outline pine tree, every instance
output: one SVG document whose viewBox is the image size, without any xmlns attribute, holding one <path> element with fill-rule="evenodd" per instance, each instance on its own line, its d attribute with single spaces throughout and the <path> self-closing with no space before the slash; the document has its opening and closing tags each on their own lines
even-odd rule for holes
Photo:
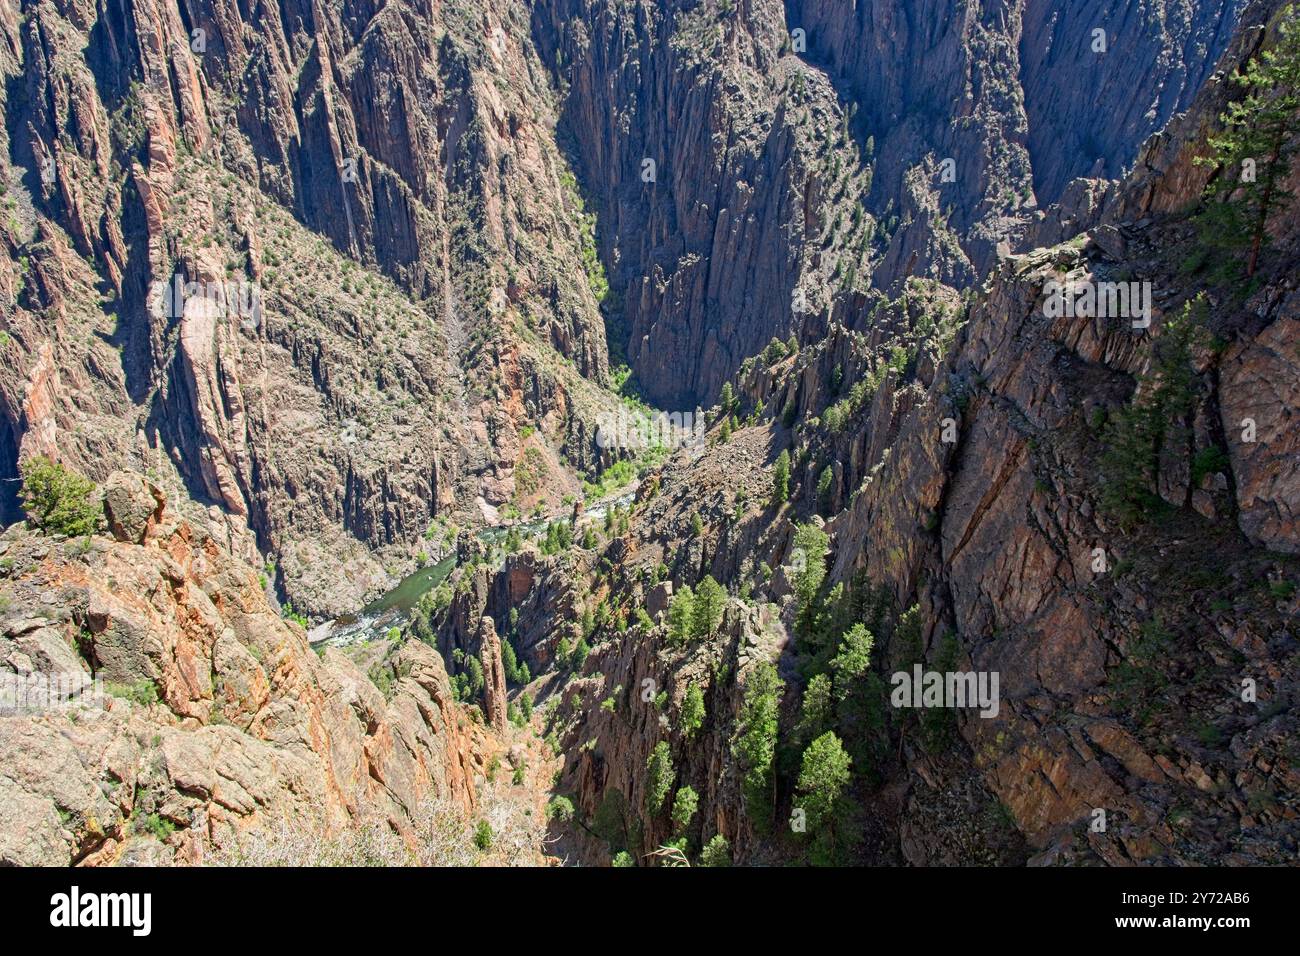
<svg viewBox="0 0 1300 956">
<path fill-rule="evenodd" d="M 687 740 L 691 740 L 702 726 L 706 714 L 704 698 L 702 690 L 698 684 L 692 683 L 687 689 L 682 702 L 680 713 L 680 719 L 682 734 Z"/>
<path fill-rule="evenodd" d="M 788 450 L 783 450 L 777 459 L 774 467 L 773 478 L 772 506 L 779 507 L 787 501 L 789 497 L 790 467 L 790 455 Z"/>
<path fill-rule="evenodd" d="M 695 790 L 688 785 L 680 788 L 674 798 L 671 814 L 674 834 L 684 834 L 698 810 L 699 798 Z"/>
<path fill-rule="evenodd" d="M 1102 482 L 1099 496 L 1102 509 L 1128 531 L 1141 522 L 1160 501 L 1156 491 L 1161 450 L 1168 445 L 1177 447 L 1185 436 L 1194 404 L 1195 373 L 1192 364 L 1194 350 L 1205 342 L 1205 299 L 1200 297 L 1186 304 L 1180 313 L 1167 319 L 1153 346 L 1154 356 L 1152 371 L 1140 379 L 1132 403 L 1112 416 L 1103 437 L 1105 448 L 1100 461 Z"/>
<path fill-rule="evenodd" d="M 796 572 L 794 587 L 798 605 L 797 627 L 801 636 L 810 637 L 814 633 L 816 622 L 816 599 L 826 575 L 826 552 L 829 546 L 829 537 L 824 531 L 812 524 L 806 524 L 797 529 L 794 538 L 794 553 L 801 558 L 802 568 Z"/>
<path fill-rule="evenodd" d="M 737 410 L 739 403 L 734 395 L 734 391 L 729 381 L 722 386 L 720 397 L 720 408 L 722 416 L 730 416 Z"/>
<path fill-rule="evenodd" d="M 647 810 L 652 814 L 660 813 L 675 777 L 668 741 L 659 741 L 647 761 L 647 781 L 646 794 Z"/>
<path fill-rule="evenodd" d="M 866 674 L 870 666 L 874 640 L 873 636 L 862 623 L 857 623 L 845 633 L 837 654 L 831 661 L 831 669 L 833 674 L 835 698 L 840 701 L 847 699 L 854 682 Z"/>
<path fill-rule="evenodd" d="M 1294 139 L 1300 131 L 1300 22 L 1294 6 L 1288 6 L 1282 13 L 1277 44 L 1251 60 L 1244 71 L 1233 75 L 1232 80 L 1248 89 L 1245 98 L 1232 104 L 1220 118 L 1225 128 L 1220 135 L 1209 138 L 1210 155 L 1199 161 L 1218 170 L 1207 188 L 1207 204 L 1201 216 L 1202 233 L 1210 244 L 1234 254 L 1246 249 L 1245 277 L 1255 275 L 1262 246 L 1267 242 L 1267 222 L 1270 214 L 1291 196 L 1284 187 L 1295 151 Z"/>
<path fill-rule="evenodd" d="M 44 532 L 75 536 L 93 535 L 100 527 L 102 510 L 94 500 L 95 485 L 87 479 L 44 457 L 35 457 L 23 461 L 20 466 L 22 481 L 21 499 L 30 524 Z"/>
<path fill-rule="evenodd" d="M 761 661 L 751 672 L 746 682 L 734 751 L 742 769 L 742 789 L 748 814 L 759 832 L 765 834 L 770 830 L 775 804 L 775 776 L 773 766 L 778 733 L 779 694 L 783 685 L 774 667 Z"/>
<path fill-rule="evenodd" d="M 705 845 L 700 858 L 700 864 L 707 867 L 728 867 L 732 865 L 732 861 L 729 842 L 721 834 L 717 834 Z"/>
<path fill-rule="evenodd" d="M 833 718 L 833 710 L 830 678 L 824 674 L 816 674 L 809 682 L 804 693 L 800 719 L 795 732 L 801 742 L 810 742 L 828 729 Z"/>
<path fill-rule="evenodd" d="M 832 466 L 827 465 L 819 477 L 816 490 L 820 512 L 824 515 L 830 512 L 834 478 Z"/>
<path fill-rule="evenodd" d="M 691 627 L 691 637 L 696 640 L 702 640 L 712 636 L 722 618 L 726 596 L 721 586 L 711 575 L 705 577 L 700 583 L 695 593 Z"/>
<path fill-rule="evenodd" d="M 845 813 L 844 791 L 850 780 L 851 760 L 836 735 L 828 731 L 813 741 L 804 752 L 797 787 L 800 798 L 796 805 L 806 813 L 806 825 L 814 841 L 812 858 L 814 863 L 828 865 L 838 862 L 839 850 L 839 834 Z"/>
<path fill-rule="evenodd" d="M 672 644 L 679 646 L 684 645 L 689 641 L 694 613 L 694 594 L 689 585 L 684 585 L 680 591 L 673 596 L 667 612 L 667 621 L 669 638 Z"/>
</svg>

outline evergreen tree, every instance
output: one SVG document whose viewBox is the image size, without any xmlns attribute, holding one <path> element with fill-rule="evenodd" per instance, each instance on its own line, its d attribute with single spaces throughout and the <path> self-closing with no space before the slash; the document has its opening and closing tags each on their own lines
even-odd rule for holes
<svg viewBox="0 0 1300 956">
<path fill-rule="evenodd" d="M 701 854 L 700 861 L 701 865 L 708 867 L 728 867 L 732 865 L 732 861 L 729 842 L 720 834 L 716 834 L 705 846 Z"/>
<path fill-rule="evenodd" d="M 845 633 L 837 654 L 831 661 L 831 667 L 834 678 L 834 693 L 836 700 L 843 701 L 847 698 L 855 682 L 866 674 L 871 662 L 871 654 L 874 644 L 874 638 L 863 624 L 858 623 Z"/>
<path fill-rule="evenodd" d="M 746 682 L 734 751 L 742 769 L 742 789 L 748 813 L 756 829 L 763 834 L 769 832 L 775 807 L 775 776 L 773 767 L 778 734 L 779 695 L 783 685 L 775 669 L 770 663 L 760 662 L 751 672 Z"/>
<path fill-rule="evenodd" d="M 671 814 L 674 833 L 680 835 L 684 834 L 698 810 L 699 798 L 697 793 L 689 786 L 684 786 L 678 790 L 673 802 Z"/>
<path fill-rule="evenodd" d="M 1204 321 L 1206 306 L 1203 296 L 1186 304 L 1180 314 L 1168 318 L 1153 346 L 1154 358 L 1152 371 L 1139 380 L 1133 401 L 1113 416 L 1103 436 L 1105 447 L 1102 455 L 1100 501 L 1103 510 L 1116 519 L 1124 530 L 1132 530 L 1161 502 L 1156 490 L 1161 452 L 1167 446 L 1178 447 L 1184 442 L 1193 409 L 1195 376 L 1192 364 L 1194 350 L 1205 341 Z"/>
<path fill-rule="evenodd" d="M 675 777 L 668 741 L 659 741 L 647 761 L 647 783 L 646 792 L 647 810 L 653 815 L 661 811 Z"/>
<path fill-rule="evenodd" d="M 1220 118 L 1225 128 L 1220 135 L 1209 138 L 1210 155 L 1199 161 L 1218 168 L 1207 189 L 1207 204 L 1201 217 L 1204 235 L 1211 245 L 1234 254 L 1246 250 L 1245 276 L 1255 275 L 1261 250 L 1266 241 L 1268 216 L 1291 196 L 1285 188 L 1295 150 L 1294 138 L 1300 131 L 1300 21 L 1293 6 L 1288 6 L 1282 13 L 1277 44 L 1250 60 L 1245 69 L 1231 78 L 1248 90 L 1243 100 L 1232 103 Z"/>
<path fill-rule="evenodd" d="M 739 401 L 735 398 L 733 389 L 729 381 L 722 386 L 720 398 L 720 404 L 721 414 L 725 416 L 730 416 L 739 408 Z"/>
<path fill-rule="evenodd" d="M 805 690 L 802 703 L 801 714 L 796 733 L 799 740 L 806 743 L 811 741 L 829 729 L 833 718 L 832 687 L 830 678 L 824 674 L 816 674 L 809 682 Z"/>
<path fill-rule="evenodd" d="M 798 608 L 796 626 L 800 634 L 805 637 L 812 636 L 816 623 L 816 599 L 826 575 L 826 552 L 829 546 L 829 536 L 814 524 L 805 524 L 797 529 L 794 538 L 794 553 L 799 559 L 802 567 L 796 570 L 794 585 Z"/>
<path fill-rule="evenodd" d="M 100 527 L 102 509 L 94 500 L 95 486 L 92 482 L 46 457 L 33 457 L 23 461 L 19 467 L 22 478 L 21 500 L 31 525 L 45 532 L 72 536 L 86 536 L 94 534 Z"/>
<path fill-rule="evenodd" d="M 667 612 L 667 622 L 669 638 L 672 644 L 679 646 L 684 645 L 689 641 L 694 614 L 694 594 L 689 585 L 684 585 L 680 591 L 673 596 Z"/>
<path fill-rule="evenodd" d="M 813 839 L 812 862 L 821 865 L 831 865 L 839 861 L 840 849 L 840 831 L 843 827 L 846 810 L 844 792 L 850 780 L 851 761 L 837 736 L 828 731 L 813 741 L 804 752 L 797 787 L 799 798 L 797 806 L 805 811 L 807 828 Z"/>
<path fill-rule="evenodd" d="M 705 716 L 705 704 L 702 690 L 698 684 L 692 683 L 687 689 L 681 706 L 680 717 L 682 733 L 688 741 L 692 739 L 702 726 Z"/>
<path fill-rule="evenodd" d="M 711 575 L 705 577 L 700 583 L 695 593 L 691 625 L 691 637 L 696 640 L 702 640 L 711 637 L 721 621 L 725 604 L 725 591 Z"/>
<path fill-rule="evenodd" d="M 820 512 L 824 515 L 830 512 L 834 478 L 832 466 L 827 465 L 819 477 L 816 490 Z"/>
<path fill-rule="evenodd" d="M 779 507 L 787 501 L 789 497 L 790 467 L 790 456 L 788 450 L 783 450 L 778 457 L 774 466 L 773 479 L 772 502 L 773 507 Z"/>
</svg>

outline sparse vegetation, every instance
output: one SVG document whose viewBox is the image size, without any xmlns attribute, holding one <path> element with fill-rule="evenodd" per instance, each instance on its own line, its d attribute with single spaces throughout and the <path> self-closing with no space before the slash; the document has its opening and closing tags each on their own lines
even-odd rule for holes
<svg viewBox="0 0 1300 956">
<path fill-rule="evenodd" d="M 20 464 L 22 482 L 21 497 L 30 525 L 46 533 L 66 535 L 70 537 L 92 535 L 101 527 L 102 510 L 95 500 L 96 487 L 92 482 L 48 458 L 39 456 L 27 459 Z"/>
</svg>

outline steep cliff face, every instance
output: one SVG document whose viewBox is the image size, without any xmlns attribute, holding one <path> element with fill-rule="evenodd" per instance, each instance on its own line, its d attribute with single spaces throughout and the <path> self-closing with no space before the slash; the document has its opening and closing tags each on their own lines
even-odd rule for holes
<svg viewBox="0 0 1300 956">
<path fill-rule="evenodd" d="M 746 364 L 735 381 L 738 407 L 716 419 L 706 444 L 679 451 L 642 486 L 629 526 L 604 545 L 586 590 L 607 621 L 585 635 L 592 649 L 559 692 L 553 721 L 568 750 L 560 786 L 584 812 L 583 852 L 598 861 L 624 845 L 644 860 L 671 837 L 692 853 L 717 834 L 742 861 L 801 858 L 810 843 L 785 827 L 801 806 L 797 751 L 806 744 L 812 679 L 847 667 L 849 625 L 865 624 L 874 636 L 869 679 L 830 709 L 850 748 L 865 725 L 877 727 L 854 755 L 855 859 L 885 863 L 1286 863 L 1298 854 L 1295 752 L 1297 565 L 1295 438 L 1297 300 L 1293 266 L 1300 244 L 1294 199 L 1272 215 L 1267 262 L 1249 286 L 1222 282 L 1206 266 L 1202 234 L 1188 217 L 1213 170 L 1193 163 L 1233 91 L 1223 80 L 1269 40 L 1279 4 L 1254 3 L 1191 111 L 1146 144 L 1126 182 L 1077 181 L 1038 227 L 1062 232 L 1083 219 L 1089 228 L 1058 245 L 1000 259 L 985 290 L 970 295 L 912 277 L 892 300 L 875 294 L 844 298 L 821 342 Z M 883 687 L 912 667 L 999 676 L 1001 706 L 987 716 L 963 709 L 938 717 L 892 705 Z M 754 757 L 742 743 L 747 689 L 766 660 L 778 668 L 771 802 L 757 809 L 736 783 Z M 1151 321 L 1063 314 L 1048 307 L 1049 283 L 1150 283 Z M 709 574 L 732 591 L 721 626 L 707 637 L 674 637 L 670 595 Z M 1164 415 L 1151 447 L 1117 474 L 1115 452 L 1133 409 L 1155 407 Z M 666 741 L 669 797 L 688 786 L 699 796 L 699 816 L 685 833 L 656 799 L 665 772 L 657 744 Z M 825 526 L 825 579 L 804 576 L 811 561 L 795 529 Z M 1115 511 L 1113 483 L 1137 473 L 1144 489 L 1141 518 Z M 555 586 L 546 570 L 528 577 L 523 596 L 496 587 L 497 614 Z M 690 685 L 705 690 L 706 733 L 693 734 L 679 707 Z M 775 461 L 789 452 L 789 502 L 773 501 Z"/>
<path fill-rule="evenodd" d="M 1055 203 L 1076 176 L 1118 176 L 1143 140 L 1189 103 L 1231 35 L 1240 3 L 1217 0 L 1188 4 L 1010 2 L 978 5 L 805 2 L 614 4 L 557 0 L 534 8 L 534 34 L 565 92 L 561 121 L 597 207 L 600 245 L 625 322 L 615 333 L 648 396 L 665 408 L 713 400 L 721 383 L 774 336 L 819 331 L 831 298 L 870 284 L 889 289 L 912 274 L 966 286 L 989 269 L 1000 243 L 1016 243 L 1039 204 Z"/>
<path fill-rule="evenodd" d="M 118 464 L 151 469 L 212 512 L 213 528 L 248 558 L 260 550 L 277 561 L 285 594 L 306 611 L 332 614 L 352 608 L 412 561 L 432 517 L 479 523 L 507 503 L 526 509 L 566 490 L 565 472 L 592 464 L 591 421 L 608 399 L 606 347 L 590 271 L 582 265 L 582 208 L 554 143 L 551 97 L 518 8 L 397 4 L 320 9 L 158 4 L 62 5 L 41 2 L 4 21 L 6 246 L 3 286 L 6 301 L 5 470 L 12 474 L 17 458 L 56 450 L 63 461 L 99 479 Z M 541 426 L 533 444 L 546 474 L 520 488 L 514 473 L 527 449 L 522 428 Z"/>
<path fill-rule="evenodd" d="M 1186 4 L 1107 2 L 1026 2 L 956 5 L 941 2 L 891 5 L 793 0 L 787 6 L 789 25 L 805 29 L 810 58 L 843 84 L 859 109 L 857 120 L 879 149 L 870 207 L 911 206 L 909 177 L 917 172 L 948 214 L 944 217 L 969 261 L 946 263 L 921 257 L 912 269 L 902 273 L 925 230 L 905 231 L 901 250 L 877 277 L 888 283 L 908 273 L 967 282 L 988 270 L 1000 241 L 1014 241 L 1029 210 L 1058 201 L 1068 182 L 1080 176 L 1117 178 L 1131 162 L 1140 144 L 1176 113 L 1188 107 L 1231 37 L 1241 3 L 1216 1 Z M 952 176 L 945 179 L 940 163 L 953 159 Z"/>
<path fill-rule="evenodd" d="M 538 47 L 556 72 L 564 96 L 560 126 L 579 162 L 581 181 L 594 200 L 600 251 L 610 273 L 617 338 L 649 399 L 663 408 L 686 409 L 712 398 L 728 374 L 776 335 L 784 339 L 827 305 L 834 290 L 863 272 L 873 229 L 851 200 L 871 175 L 847 131 L 841 107 L 824 77 L 790 54 L 779 3 L 614 3 L 559 0 L 534 6 L 533 29 Z"/>
<path fill-rule="evenodd" d="M 449 817 L 472 809 L 489 757 L 503 745 L 455 701 L 442 661 L 434 650 L 414 642 L 391 652 L 367 673 L 336 649 L 313 654 L 299 625 L 281 620 L 252 570 L 229 556 L 218 542 L 169 514 L 161 488 L 118 472 L 108 490 L 115 537 L 65 541 L 12 528 L 4 535 L 0 661 L 8 677 L 101 680 L 109 696 L 57 709 L 39 705 L 0 720 L 4 759 L 0 782 L 0 860 L 9 865 L 203 862 L 267 828 L 330 835 L 367 822 L 410 835 L 430 805 Z"/>
</svg>

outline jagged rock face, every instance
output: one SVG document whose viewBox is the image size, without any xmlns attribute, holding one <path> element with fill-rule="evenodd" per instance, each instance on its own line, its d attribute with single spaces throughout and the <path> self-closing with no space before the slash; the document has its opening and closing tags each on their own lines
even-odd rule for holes
<svg viewBox="0 0 1300 956">
<path fill-rule="evenodd" d="M 1046 319 L 1041 312 L 1042 283 L 1064 275 L 1106 274 L 1072 246 L 1010 261 L 973 315 L 948 373 L 902 422 L 887 461 L 834 523 L 839 577 L 863 568 L 872 580 L 889 582 L 901 599 L 916 589 L 937 637 L 946 627 L 957 631 L 972 669 L 1000 673 L 1005 704 L 997 720 L 965 719 L 962 727 L 984 780 L 1013 815 L 1031 848 L 1071 856 L 1071 842 L 1094 807 L 1108 807 L 1125 821 L 1121 830 L 1086 838 L 1083 852 L 1111 862 L 1197 859 L 1268 860 L 1288 850 L 1287 825 L 1280 817 L 1258 822 L 1219 794 L 1223 786 L 1291 789 L 1290 769 L 1258 776 L 1277 737 L 1286 734 L 1294 715 L 1269 717 L 1231 692 L 1201 694 L 1189 688 L 1173 713 L 1138 721 L 1115 703 L 1115 671 L 1139 659 L 1138 633 L 1155 622 L 1179 635 L 1161 653 L 1214 669 L 1221 688 L 1239 687 L 1243 678 L 1267 674 L 1269 699 L 1283 699 L 1293 678 L 1275 650 L 1291 642 L 1283 604 L 1241 597 L 1216 615 L 1207 608 L 1225 593 L 1252 594 L 1273 563 L 1268 553 L 1247 549 L 1220 523 L 1195 523 L 1158 539 L 1169 564 L 1147 564 L 1153 542 L 1126 537 L 1096 506 L 1097 462 L 1087 416 L 1123 400 L 1148 356 L 1139 334 L 1100 320 Z M 1270 501 L 1205 494 L 1206 513 L 1220 522 L 1236 513 L 1244 531 L 1284 551 L 1296 546 L 1259 515 L 1286 515 L 1294 489 L 1283 473 L 1271 468 L 1268 493 L 1257 479 L 1247 484 Z M 1273 389 L 1255 387 L 1238 371 L 1227 385 L 1221 368 L 1216 387 L 1199 397 L 1197 417 L 1244 402 L 1263 417 Z M 1205 819 L 1235 822 L 1225 830 L 1168 827 L 1165 811 L 1179 799 L 1194 802 Z M 1215 580 L 1196 591 L 1178 584 L 1175 567 L 1197 567 L 1206 551 L 1216 554 Z M 1178 506 L 1200 494 L 1174 458 L 1164 495 Z M 1208 748 L 1186 740 L 1198 720 L 1220 726 L 1231 747 Z M 1235 446 L 1235 434 L 1211 421 L 1196 441 Z M 960 421 L 960 440 L 946 445 L 941 438 L 943 418 Z M 1228 354 L 1261 356 L 1247 333 Z M 1286 332 L 1285 304 L 1261 336 Z M 1097 547 L 1105 549 L 1113 576 L 1094 570 Z M 1108 256 L 1094 244 L 1084 250 L 1100 265 Z M 1063 724 L 1053 714 L 1062 704 L 1074 715 Z M 1136 561 L 1143 571 L 1118 570 Z M 1201 637 L 1208 617 L 1215 630 Z"/>
<path fill-rule="evenodd" d="M 825 78 L 785 52 L 781 5 L 770 0 L 731 6 L 672 2 L 624 4 L 585 0 L 554 0 L 534 7 L 533 27 L 538 46 L 567 87 L 561 123 L 581 161 L 582 183 L 596 201 L 598 240 L 625 323 L 622 347 L 651 401 L 664 408 L 690 409 L 698 402 L 711 402 L 723 380 L 775 335 L 784 339 L 829 302 L 835 267 L 861 269 L 869 227 L 854 217 L 847 184 L 869 175 L 846 132 L 838 102 Z"/>
<path fill-rule="evenodd" d="M 959 715 L 956 749 L 934 753 L 894 716 L 882 783 L 867 796 L 865 859 L 919 864 L 968 862 L 1232 864 L 1293 863 L 1300 848 L 1293 805 L 1300 778 L 1283 742 L 1296 733 L 1296 479 L 1292 438 L 1296 293 L 1292 264 L 1300 249 L 1294 200 L 1271 219 L 1272 256 L 1244 302 L 1184 264 L 1198 239 L 1186 216 L 1211 172 L 1191 163 L 1226 100 L 1226 87 L 1217 79 L 1198 94 L 1192 111 L 1146 145 L 1128 181 L 1077 180 L 1036 228 L 1069 242 L 1000 260 L 985 290 L 965 299 L 913 279 L 894 302 L 859 295 L 838 304 L 831 334 L 792 358 L 749 365 L 737 379 L 741 419 L 756 406 L 765 420 L 672 456 L 639 499 L 631 531 L 591 583 L 592 599 L 631 609 L 649 603 L 646 569 L 662 561 L 675 587 L 709 572 L 792 624 L 790 529 L 817 506 L 831 514 L 829 584 L 885 586 L 897 610 L 917 604 L 924 662 L 936 665 L 946 634 L 956 638 L 957 668 L 1000 676 L 1001 705 L 996 716 Z M 561 780 L 592 815 L 611 793 L 650 844 L 664 838 L 662 817 L 644 808 L 645 764 L 656 737 L 652 717 L 626 696 L 634 683 L 690 659 L 693 651 L 671 648 L 663 627 L 632 626 L 624 634 L 596 635 L 587 667 L 563 689 L 578 699 L 559 711 L 566 740 L 580 743 Z M 1161 440 L 1153 488 L 1168 510 L 1128 531 L 1103 504 L 1101 467 L 1107 421 L 1150 385 L 1174 317 L 1200 292 L 1207 294 L 1210 341 L 1191 349 L 1189 407 Z M 1046 283 L 1149 280 L 1154 294 L 1151 329 L 1135 329 L 1127 320 L 1050 315 L 1044 308 Z M 688 747 L 669 732 L 674 760 L 696 789 L 727 778 L 735 760 L 712 739 Z M 752 840 L 743 802 L 710 799 L 706 814 L 745 860 L 762 860 L 765 843 Z M 1254 51 L 1278 4 L 1251 4 L 1217 71 L 1226 76 Z M 777 450 L 792 449 L 792 507 L 779 512 L 762 498 Z M 883 677 L 901 658 L 885 620 L 875 643 Z M 735 688 L 710 696 L 710 713 L 734 713 Z M 849 411 L 836 412 L 849 382 L 871 384 Z M 767 650 L 782 665 L 795 662 L 782 633 Z M 783 734 L 797 704 L 798 678 L 786 687 Z M 533 591 L 556 586 L 549 567 L 528 580 Z M 1096 809 L 1106 810 L 1107 828 L 1095 831 Z"/>
<path fill-rule="evenodd" d="M 479 643 L 480 647 L 480 659 L 484 673 L 484 710 L 487 723 L 494 729 L 500 732 L 505 730 L 507 718 L 507 692 L 506 679 L 503 665 L 501 644 L 491 617 L 485 616 L 480 621 Z"/>
<path fill-rule="evenodd" d="M 1117 178 L 1131 162 L 1139 145 L 1177 112 L 1188 107 L 1232 35 L 1241 0 L 1206 0 L 1198 3 L 1142 5 L 1120 2 L 1014 0 L 963 8 L 940 2 L 844 5 L 824 0 L 797 0 L 788 6 L 788 24 L 805 30 L 810 60 L 848 86 L 863 136 L 874 136 L 878 154 L 870 206 L 877 213 L 893 202 L 913 224 L 899 232 L 875 276 L 882 285 L 912 273 L 967 284 L 990 267 L 999 241 L 1014 241 L 1034 206 L 1058 202 L 1070 181 L 1080 176 Z M 947 250 L 935 247 L 935 238 L 950 236 Z M 1105 30 L 1105 49 L 1101 51 L 1095 30 Z M 954 161 L 946 180 L 941 165 L 946 158 Z"/>
<path fill-rule="evenodd" d="M 35 536 L 12 527 L 0 542 L 4 557 L 0 669 L 12 675 L 93 675 L 109 685 L 107 704 L 0 719 L 5 770 L 0 775 L 0 861 L 12 865 L 99 864 L 127 860 L 202 862 L 208 853 L 265 824 L 329 830 L 371 818 L 405 831 L 418 807 L 429 799 L 467 808 L 475 802 L 474 782 L 489 746 L 483 730 L 456 705 L 442 662 L 434 650 L 412 641 L 386 662 L 394 685 L 387 699 L 345 655 L 331 648 L 321 658 L 311 651 L 300 626 L 283 621 L 268 603 L 253 571 L 229 557 L 218 543 L 187 525 L 168 520 L 142 545 L 94 537 L 87 546 Z"/>
<path fill-rule="evenodd" d="M 104 485 L 104 513 L 109 530 L 116 540 L 142 545 L 150 533 L 156 529 L 163 516 L 166 499 L 161 489 L 137 475 L 125 472 L 114 472 Z"/>
<path fill-rule="evenodd" d="M 1016 240 L 1038 202 L 1056 202 L 1074 177 L 1118 175 L 1144 139 L 1190 102 L 1233 32 L 1239 0 L 1142 7 L 1122 2 L 1061 4 L 1020 0 L 957 9 L 945 1 L 899 4 L 821 2 L 726 4 L 551 2 L 535 6 L 533 34 L 567 88 L 562 120 L 582 164 L 584 183 L 597 202 L 600 247 L 624 312 L 623 345 L 642 385 L 659 405 L 676 408 L 713 400 L 722 382 L 772 338 L 798 329 L 859 275 L 885 288 L 912 274 L 966 286 L 989 269 L 999 243 Z M 866 182 L 864 206 L 841 202 L 841 172 Z M 808 121 L 843 131 L 808 152 Z M 1106 30 L 1107 52 L 1092 53 L 1093 28 Z M 839 234 L 839 217 L 853 216 L 854 231 Z M 647 159 L 654 162 L 654 181 L 644 178 Z"/>
<path fill-rule="evenodd" d="M 588 423 L 603 404 L 607 365 L 602 321 L 579 254 L 581 218 L 554 140 L 551 96 L 518 7 L 403 4 L 248 9 L 222 2 L 185 6 L 128 1 L 101 9 L 43 3 L 0 25 L 7 88 L 4 181 L 18 215 L 5 217 L 0 289 L 7 305 L 3 387 L 5 471 L 21 457 L 48 453 L 99 480 L 119 465 L 148 470 L 201 505 L 190 513 L 250 560 L 263 551 L 277 560 L 280 585 L 300 609 L 327 614 L 351 610 L 413 562 L 419 537 L 435 514 L 482 522 L 475 498 L 490 508 L 537 495 L 515 487 L 523 424 L 540 425 L 540 453 L 552 463 L 541 489 L 561 488 L 558 448 L 580 467 L 592 462 Z M 175 282 L 193 284 L 182 298 L 160 295 Z M 9 498 L 2 517 L 18 516 Z"/>
</svg>

